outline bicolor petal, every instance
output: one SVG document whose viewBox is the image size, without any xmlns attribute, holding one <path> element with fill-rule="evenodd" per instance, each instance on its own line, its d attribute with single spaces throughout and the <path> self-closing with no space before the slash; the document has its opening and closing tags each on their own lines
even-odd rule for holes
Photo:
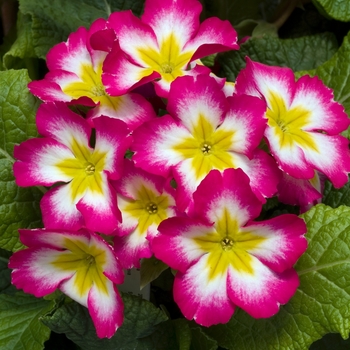
<svg viewBox="0 0 350 350">
<path fill-rule="evenodd" d="M 122 237 L 115 236 L 114 245 L 116 253 L 119 256 L 124 268 L 140 267 L 140 258 L 147 258 L 151 256 L 152 252 L 150 248 L 150 243 L 157 232 L 158 225 L 165 219 L 175 215 L 175 201 L 172 194 L 166 187 L 166 179 L 159 176 L 150 174 L 134 166 L 133 162 L 125 159 L 124 166 L 124 176 L 113 184 L 118 192 L 118 202 L 119 208 L 122 214 L 122 221 L 118 225 L 116 233 Z"/>
<path fill-rule="evenodd" d="M 316 77 L 303 76 L 295 83 L 293 71 L 288 68 L 270 67 L 247 59 L 247 67 L 237 76 L 236 93 L 246 93 L 263 98 L 267 104 L 266 116 L 269 123 L 265 133 L 272 154 L 276 159 L 281 169 L 294 178 L 303 179 L 312 179 L 316 170 L 326 175 L 331 180 L 335 187 L 342 187 L 348 180 L 348 173 L 350 169 L 350 153 L 348 147 L 349 141 L 338 134 L 348 128 L 350 122 L 342 106 L 334 100 L 332 91 L 328 88 Z"/>
<path fill-rule="evenodd" d="M 48 295 L 58 288 L 74 300 L 87 307 L 91 316 L 99 337 L 111 337 L 122 323 L 123 319 L 123 306 L 122 301 L 114 283 L 123 283 L 123 273 L 112 249 L 101 237 L 87 230 L 76 231 L 57 231 L 41 229 L 35 230 L 20 230 L 20 239 L 29 247 L 13 254 L 10 260 L 9 265 L 12 270 L 12 283 L 26 292 L 33 294 L 38 297 Z"/>
<path fill-rule="evenodd" d="M 248 178 L 241 169 L 227 169 L 222 173 L 213 169 L 201 183 L 193 196 L 194 202 L 188 213 L 188 217 L 173 217 L 162 222 L 158 228 L 159 234 L 153 238 L 152 248 L 156 257 L 179 271 L 175 276 L 174 289 L 174 297 L 185 317 L 206 326 L 227 322 L 233 314 L 235 305 L 240 307 L 256 318 L 273 316 L 278 310 L 280 305 L 287 302 L 295 292 L 299 282 L 297 273 L 291 268 L 306 248 L 307 242 L 305 238 L 306 226 L 303 220 L 292 214 L 282 215 L 271 220 L 254 222 L 253 219 L 259 215 L 262 205 L 250 189 Z"/>
<path fill-rule="evenodd" d="M 143 83 L 160 77 L 160 81 L 156 83 L 156 89 L 158 94 L 163 97 L 167 97 L 170 85 L 175 79 L 186 74 L 190 67 L 189 65 L 191 61 L 212 53 L 238 48 L 236 33 L 228 21 L 224 22 L 218 19 L 208 19 L 200 25 L 199 20 L 201 5 L 197 0 L 183 1 L 169 1 L 150 0 L 145 2 L 145 10 L 140 20 L 129 11 L 113 13 L 108 20 L 108 24 L 117 34 L 120 46 L 114 49 L 124 51 L 126 55 L 118 54 L 120 61 L 107 57 L 104 67 L 103 79 L 107 92 L 111 94 L 121 94 Z M 109 56 L 116 58 L 113 48 Z M 123 82 L 118 83 L 119 77 Z"/>
</svg>

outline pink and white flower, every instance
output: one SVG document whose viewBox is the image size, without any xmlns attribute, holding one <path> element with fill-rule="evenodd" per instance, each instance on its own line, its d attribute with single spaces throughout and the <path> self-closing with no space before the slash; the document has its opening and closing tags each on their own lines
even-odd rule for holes
<svg viewBox="0 0 350 350">
<path fill-rule="evenodd" d="M 92 130 L 87 121 L 80 116 L 74 113 L 63 103 L 49 103 L 40 105 L 37 115 L 36 121 L 39 133 L 45 137 L 30 139 L 15 147 L 14 156 L 17 160 L 14 165 L 14 175 L 19 186 L 51 186 L 57 183 L 66 183 L 49 190 L 42 198 L 41 205 L 44 225 L 48 228 L 76 230 L 84 226 L 93 231 L 109 234 L 114 231 L 121 217 L 117 206 L 116 195 L 109 180 L 117 180 L 122 174 L 122 168 L 124 155 L 131 142 L 128 129 L 124 123 L 118 120 L 106 117 L 97 118 L 95 122 L 96 132 L 96 140 L 94 148 L 89 147 Z"/>
<path fill-rule="evenodd" d="M 88 308 L 99 338 L 112 337 L 123 321 L 123 304 L 115 284 L 121 284 L 124 279 L 123 271 L 111 247 L 98 235 L 87 230 L 81 230 L 77 232 L 41 229 L 33 230 L 20 230 L 20 239 L 28 248 L 14 253 L 10 259 L 9 266 L 12 270 L 12 283 L 18 288 L 37 297 L 43 297 L 59 289 L 71 298 L 84 306 Z"/>
<path fill-rule="evenodd" d="M 188 74 L 196 74 L 202 72 L 211 72 L 203 66 L 199 65 L 194 70 L 188 70 L 189 63 L 197 59 L 214 53 L 238 48 L 237 41 L 237 34 L 228 21 L 222 21 L 217 18 L 209 18 L 200 24 L 199 17 L 202 7 L 198 0 L 146 0 L 144 12 L 140 19 L 133 15 L 131 11 L 125 11 L 112 13 L 109 18 L 107 24 L 110 28 L 114 29 L 118 40 L 107 57 L 103 69 L 103 81 L 106 87 L 106 91 L 112 95 L 120 95 L 141 84 L 158 79 L 155 84 L 158 95 L 166 98 L 171 82 L 178 77 Z"/>
<path fill-rule="evenodd" d="M 235 89 L 236 93 L 257 96 L 265 100 L 267 104 L 266 116 L 268 123 L 265 133 L 272 154 L 276 159 L 281 169 L 291 176 L 298 179 L 313 179 L 316 170 L 326 175 L 337 188 L 343 186 L 348 180 L 348 173 L 350 169 L 350 153 L 348 147 L 349 141 L 339 134 L 350 126 L 350 120 L 347 116 L 342 105 L 334 101 L 332 90 L 326 87 L 318 77 L 303 76 L 296 82 L 293 71 L 289 68 L 271 67 L 247 59 L 247 66 L 239 74 L 236 81 Z"/>
<path fill-rule="evenodd" d="M 173 292 L 174 299 L 187 319 L 193 319 L 198 323 L 205 326 L 228 322 L 237 305 L 255 318 L 270 317 L 277 313 L 280 305 L 288 302 L 295 292 L 299 283 L 298 276 L 293 266 L 306 248 L 307 242 L 304 236 L 306 226 L 303 220 L 292 214 L 282 215 L 266 221 L 251 221 L 260 214 L 262 204 L 251 191 L 248 178 L 241 169 L 227 169 L 222 173 L 213 169 L 202 182 L 194 194 L 194 204 L 187 217 L 173 217 L 162 222 L 158 228 L 159 233 L 152 241 L 152 248 L 156 257 L 178 271 L 175 277 Z"/>
<path fill-rule="evenodd" d="M 75 32 L 70 34 L 67 41 L 58 44 L 51 49 L 47 55 L 47 65 L 50 71 L 48 72 L 43 80 L 30 82 L 28 86 L 31 92 L 46 102 L 52 102 L 59 101 L 85 105 L 90 106 L 97 106 L 88 112 L 88 117 L 93 118 L 103 115 L 123 120 L 132 130 L 145 121 L 155 117 L 154 111 L 151 105 L 141 95 L 133 93 L 129 93 L 122 96 L 114 97 L 107 94 L 102 82 L 102 65 L 108 52 L 93 49 L 90 44 L 91 37 L 97 32 L 103 31 L 106 27 L 106 20 L 99 19 L 92 23 L 89 29 L 81 27 Z M 114 33 L 113 31 L 109 30 L 108 33 Z"/>
<path fill-rule="evenodd" d="M 250 177 L 253 190 L 263 202 L 265 196 L 271 196 L 275 193 L 280 174 L 272 158 L 257 148 L 262 138 L 267 121 L 263 117 L 266 107 L 264 102 L 255 97 L 249 96 L 233 96 L 226 98 L 221 86 L 214 79 L 206 75 L 201 75 L 195 78 L 187 76 L 178 78 L 171 84 L 167 108 L 171 115 L 161 117 L 144 124 L 134 131 L 134 141 L 131 147 L 134 152 L 133 158 L 136 165 L 152 173 L 166 177 L 173 175 L 178 185 L 177 196 L 177 204 L 180 210 L 184 210 L 191 202 L 192 194 L 205 176 L 213 169 L 224 170 L 228 168 L 242 168 Z"/>
<path fill-rule="evenodd" d="M 123 268 L 129 269 L 133 267 L 140 267 L 140 258 L 149 258 L 153 254 L 150 247 L 150 242 L 157 232 L 157 227 L 163 220 L 176 214 L 175 208 L 174 191 L 163 177 L 147 173 L 141 169 L 134 166 L 133 162 L 129 160 L 125 160 L 124 165 L 124 173 L 123 177 L 114 183 L 117 190 L 118 205 L 122 215 L 122 222 L 118 226 L 114 240 L 114 249 L 121 262 Z"/>
</svg>

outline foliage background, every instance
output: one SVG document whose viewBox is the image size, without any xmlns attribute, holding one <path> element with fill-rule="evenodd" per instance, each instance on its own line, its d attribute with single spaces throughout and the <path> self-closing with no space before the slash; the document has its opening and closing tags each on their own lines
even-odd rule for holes
<svg viewBox="0 0 350 350">
<path fill-rule="evenodd" d="M 0 40 L 0 267 L 0 348 L 5 350 L 30 349 L 148 349 L 213 350 L 218 348 L 237 349 L 350 349 L 350 313 L 350 184 L 337 191 L 327 182 L 323 202 L 303 215 L 308 227 L 309 248 L 296 265 L 300 278 L 300 288 L 290 302 L 275 316 L 266 320 L 255 320 L 239 309 L 228 324 L 205 328 L 183 319 L 171 297 L 172 273 L 167 269 L 152 284 L 152 303 L 128 294 L 123 295 L 125 306 L 125 322 L 112 339 L 98 340 L 86 309 L 66 298 L 58 292 L 40 300 L 15 289 L 10 283 L 10 271 L 7 267 L 9 255 L 23 247 L 18 239 L 18 227 L 41 227 L 39 203 L 42 193 L 40 188 L 19 188 L 15 185 L 12 170 L 14 145 L 37 135 L 34 116 L 40 102 L 29 93 L 26 86 L 29 81 L 42 78 L 46 74 L 45 56 L 49 49 L 58 42 L 66 40 L 69 34 L 80 26 L 88 27 L 97 17 L 107 18 L 110 12 L 131 9 L 137 16 L 142 13 L 144 0 L 0 0 L 2 14 Z M 237 30 L 240 39 L 250 38 L 241 45 L 241 49 L 205 59 L 206 64 L 211 65 L 215 73 L 233 81 L 245 63 L 245 56 L 269 65 L 287 66 L 293 69 L 298 77 L 304 74 L 317 75 L 334 91 L 335 99 L 343 104 L 349 115 L 350 107 L 350 2 L 346 0 L 244 0 L 202 0 L 203 10 L 202 19 L 213 16 L 229 20 Z M 296 212 L 297 208 L 282 206 L 272 198 L 265 207 L 264 216 L 269 217 L 285 211 Z M 156 270 L 156 265 L 149 262 L 147 266 Z M 349 138 L 349 130 L 343 133 Z"/>
</svg>

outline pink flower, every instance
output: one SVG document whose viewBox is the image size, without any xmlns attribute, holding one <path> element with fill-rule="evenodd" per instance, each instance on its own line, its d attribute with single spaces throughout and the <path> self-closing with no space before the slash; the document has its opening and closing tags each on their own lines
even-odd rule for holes
<svg viewBox="0 0 350 350">
<path fill-rule="evenodd" d="M 9 266 L 12 270 L 12 283 L 18 288 L 22 289 L 27 293 L 42 297 L 54 292 L 57 288 L 74 300 L 88 308 L 99 338 L 112 337 L 123 321 L 123 303 L 115 285 L 123 282 L 124 277 L 122 269 L 114 254 L 113 249 L 98 235 L 87 230 L 81 230 L 77 232 L 54 230 L 37 229 L 35 230 L 20 230 L 20 239 L 28 248 L 14 253 L 10 259 Z"/>
<path fill-rule="evenodd" d="M 97 118 L 95 122 L 96 130 L 96 140 L 94 148 L 89 146 L 92 130 L 87 121 L 80 116 L 74 113 L 63 103 L 49 103 L 40 105 L 36 121 L 39 133 L 45 137 L 30 139 L 15 147 L 14 155 L 17 160 L 14 165 L 14 175 L 19 186 L 51 186 L 56 183 L 65 183 L 49 190 L 42 199 L 41 204 L 44 225 L 48 228 L 76 230 L 84 226 L 91 230 L 109 234 L 114 231 L 120 218 L 120 213 L 117 207 L 116 195 L 110 184 L 110 180 L 116 180 L 121 176 L 124 155 L 131 142 L 128 129 L 124 123 L 115 119 L 104 117 Z"/>
<path fill-rule="evenodd" d="M 298 276 L 293 267 L 297 260 L 306 249 L 307 242 L 304 236 L 306 226 L 303 220 L 292 214 L 282 215 L 266 221 L 251 221 L 260 214 L 262 204 L 251 191 L 248 178 L 241 169 L 228 169 L 221 173 L 213 169 L 202 182 L 194 194 L 194 205 L 187 217 L 176 217 L 165 220 L 159 226 L 159 233 L 152 241 L 152 248 L 156 257 L 178 271 L 175 277 L 173 293 L 174 299 L 187 319 L 193 319 L 198 323 L 205 326 L 228 322 L 237 305 L 255 318 L 271 317 L 278 312 L 280 304 L 286 304 L 298 288 L 299 281 Z"/>
<path fill-rule="evenodd" d="M 261 150 L 256 149 L 261 141 L 266 124 L 263 117 L 266 107 L 261 100 L 247 95 L 226 97 L 220 85 L 212 77 L 205 75 L 201 75 L 195 78 L 187 76 L 178 78 L 171 84 L 167 108 L 171 115 L 160 117 L 144 124 L 134 131 L 134 141 L 131 147 L 135 152 L 133 159 L 136 165 L 149 172 L 166 177 L 172 173 L 178 185 L 177 196 L 177 204 L 180 210 L 185 210 L 192 200 L 192 194 L 205 176 L 213 169 L 222 171 L 228 168 L 241 168 L 249 175 L 254 193 L 263 201 L 265 196 L 271 196 L 275 193 L 280 174 L 272 158 Z"/>
<path fill-rule="evenodd" d="M 124 268 L 140 267 L 140 258 L 149 258 L 153 254 L 150 247 L 150 242 L 157 232 L 157 227 L 163 220 L 176 214 L 175 207 L 175 201 L 173 197 L 173 191 L 166 182 L 166 179 L 156 175 L 150 174 L 134 166 L 133 162 L 125 159 L 124 166 L 124 173 L 123 177 L 114 183 L 118 193 L 118 205 L 122 215 L 122 222 L 118 224 L 114 241 L 114 248 Z"/>
<path fill-rule="evenodd" d="M 74 103 L 78 103 L 90 106 L 96 106 L 87 113 L 90 118 L 94 118 L 102 115 L 120 119 L 126 123 L 131 130 L 137 127 L 145 121 L 155 117 L 155 114 L 152 107 L 141 95 L 132 93 L 117 97 L 113 97 L 107 94 L 102 82 L 102 66 L 107 53 L 100 50 L 94 50 L 90 44 L 91 37 L 97 32 L 106 28 L 106 21 L 103 19 L 99 19 L 92 23 L 89 29 L 81 27 L 75 32 L 71 33 L 66 42 L 59 43 L 50 50 L 47 56 L 47 65 L 50 71 L 46 75 L 43 80 L 35 81 L 31 82 L 28 86 L 31 92 L 46 102 L 53 102 L 58 101 Z"/>
<path fill-rule="evenodd" d="M 187 71 L 189 63 L 197 59 L 214 53 L 238 48 L 237 41 L 237 34 L 228 21 L 222 21 L 217 18 L 209 18 L 200 24 L 199 17 L 202 7 L 198 0 L 146 0 L 144 12 L 140 19 L 133 15 L 131 11 L 116 12 L 111 14 L 106 25 L 115 30 L 118 41 L 106 59 L 103 69 L 103 81 L 106 87 L 106 91 L 112 95 L 121 95 L 141 84 L 158 79 L 155 83 L 157 94 L 163 97 L 167 97 L 170 85 L 175 78 L 188 74 L 197 74 L 197 72 L 210 72 L 203 66 L 198 66 L 193 70 Z"/>
<path fill-rule="evenodd" d="M 271 153 L 275 158 L 281 169 L 291 176 L 298 179 L 312 179 L 315 175 L 315 170 L 325 174 L 338 189 L 348 181 L 348 173 L 350 169 L 350 160 L 349 141 L 338 133 L 347 129 L 350 123 L 342 105 L 334 101 L 332 90 L 326 87 L 318 77 L 303 76 L 296 83 L 292 69 L 287 68 L 271 67 L 247 59 L 247 66 L 238 75 L 235 87 L 236 93 L 257 96 L 265 100 L 267 104 L 266 116 L 268 123 L 264 134 L 269 144 Z"/>
</svg>

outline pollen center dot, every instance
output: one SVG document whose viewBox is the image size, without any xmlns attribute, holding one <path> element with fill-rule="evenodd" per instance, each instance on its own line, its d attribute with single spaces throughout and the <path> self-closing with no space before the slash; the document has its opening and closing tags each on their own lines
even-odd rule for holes
<svg viewBox="0 0 350 350">
<path fill-rule="evenodd" d="M 95 261 L 95 260 L 94 256 L 93 256 L 89 254 L 87 254 L 86 257 L 86 264 L 88 265 L 92 265 Z"/>
<path fill-rule="evenodd" d="M 172 73 L 173 69 L 173 66 L 169 63 L 165 63 L 161 65 L 161 69 L 163 73 Z"/>
<path fill-rule="evenodd" d="M 231 250 L 234 244 L 234 241 L 229 238 L 225 237 L 227 238 L 224 238 L 221 242 L 222 249 L 225 251 Z"/>
<path fill-rule="evenodd" d="M 85 168 L 85 171 L 87 175 L 93 175 L 95 171 L 95 167 L 92 163 L 88 163 Z"/>
<path fill-rule="evenodd" d="M 157 205 L 156 204 L 151 202 L 152 203 L 148 203 L 146 207 L 146 211 L 150 214 L 154 214 L 157 213 L 158 209 Z"/>
<path fill-rule="evenodd" d="M 91 90 L 92 94 L 96 96 L 101 96 L 105 95 L 105 91 L 103 86 L 101 85 L 96 85 L 91 88 Z"/>
<path fill-rule="evenodd" d="M 201 145 L 201 150 L 204 155 L 208 155 L 211 151 L 212 146 L 208 143 L 206 142 Z"/>
</svg>

